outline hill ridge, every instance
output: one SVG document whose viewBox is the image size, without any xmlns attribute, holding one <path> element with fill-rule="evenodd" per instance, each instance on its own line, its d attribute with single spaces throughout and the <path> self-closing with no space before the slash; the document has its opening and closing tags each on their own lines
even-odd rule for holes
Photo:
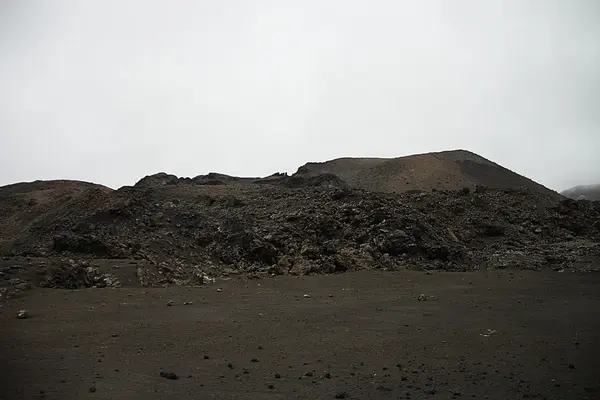
<svg viewBox="0 0 600 400">
<path fill-rule="evenodd" d="M 294 175 L 301 176 L 312 176 L 326 173 L 330 173 L 338 176 L 352 187 L 379 192 L 403 192 L 409 190 L 457 190 L 465 187 L 472 188 L 479 186 L 506 189 L 525 188 L 549 195 L 557 199 L 563 198 L 559 193 L 548 188 L 499 164 L 470 151 L 461 149 L 438 152 L 431 152 L 391 158 L 344 157 L 322 162 L 309 162 L 300 167 Z"/>
<path fill-rule="evenodd" d="M 582 199 L 596 201 L 600 201 L 600 184 L 591 184 L 587 185 L 577 185 L 561 192 L 560 193 L 564 196 L 574 199 Z"/>
</svg>

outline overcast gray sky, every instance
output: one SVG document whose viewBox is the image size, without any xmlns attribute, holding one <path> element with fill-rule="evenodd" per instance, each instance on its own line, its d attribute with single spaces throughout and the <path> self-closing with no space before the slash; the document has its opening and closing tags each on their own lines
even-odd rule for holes
<svg viewBox="0 0 600 400">
<path fill-rule="evenodd" d="M 160 0 L 0 0 L 0 185 L 21 181 L 64 178 L 92 181 L 114 187 L 132 184 L 143 176 L 161 171 L 189 177 L 212 171 L 243 176 L 265 176 L 277 171 L 293 172 L 306 161 L 321 161 L 344 156 L 390 157 L 457 148 L 466 148 L 557 190 L 580 184 L 600 182 L 600 0 L 220 0 L 191 1 Z"/>
</svg>

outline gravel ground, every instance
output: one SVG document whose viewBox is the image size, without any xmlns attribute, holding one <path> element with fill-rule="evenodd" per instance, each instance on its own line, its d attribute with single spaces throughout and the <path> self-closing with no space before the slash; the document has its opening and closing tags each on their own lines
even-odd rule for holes
<svg viewBox="0 0 600 400">
<path fill-rule="evenodd" d="M 600 399 L 600 274 L 518 271 L 452 273 L 396 272 L 365 271 L 340 275 L 295 277 L 283 276 L 262 280 L 231 279 L 196 288 L 141 288 L 64 290 L 36 288 L 0 304 L 0 399 L 419 399 L 423 398 L 458 399 Z M 27 319 L 16 318 L 22 308 L 28 311 Z"/>
</svg>

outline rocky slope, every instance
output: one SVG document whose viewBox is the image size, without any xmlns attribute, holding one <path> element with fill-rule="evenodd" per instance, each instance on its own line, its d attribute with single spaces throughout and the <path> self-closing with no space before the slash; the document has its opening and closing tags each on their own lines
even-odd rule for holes
<svg viewBox="0 0 600 400">
<path fill-rule="evenodd" d="M 469 270 L 503 268 L 592 270 L 600 267 L 600 203 L 567 199 L 471 153 L 451 152 L 390 160 L 349 160 L 302 167 L 294 176 L 278 173 L 265 178 L 240 178 L 213 173 L 192 178 L 181 178 L 163 173 L 145 177 L 133 186 L 114 190 L 97 185 L 67 181 L 37 182 L 0 188 L 0 255 L 50 258 L 57 267 L 47 279 L 54 281 L 86 276 L 85 282 L 113 286 L 116 280 L 77 260 L 125 260 L 138 267 L 137 280 L 143 284 L 203 282 L 208 276 L 234 274 L 261 276 L 272 274 L 319 274 L 365 269 L 420 269 Z M 466 185 L 460 190 L 440 190 L 429 186 L 444 173 L 453 186 Z M 392 186 L 403 180 L 385 180 L 391 176 L 414 179 L 414 186 Z M 487 188 L 476 183 L 487 179 L 509 188 Z M 355 188 L 371 181 L 370 190 Z M 419 165 L 432 174 L 417 173 Z M 399 193 L 384 193 L 402 187 Z M 365 180 L 369 176 L 385 179 Z M 351 178 L 348 184 L 340 175 Z"/>
<path fill-rule="evenodd" d="M 390 159 L 382 158 L 342 158 L 321 163 L 309 163 L 299 168 L 296 175 L 303 176 L 313 176 L 325 173 L 330 173 L 338 176 L 352 187 L 381 192 L 402 192 L 416 189 L 429 191 L 433 189 L 444 190 L 456 190 L 465 187 L 473 189 L 478 185 L 495 188 L 525 188 L 551 196 L 557 199 L 561 198 L 559 194 L 535 182 L 478 155 L 465 150 L 456 150 L 452 151 L 422 154 Z"/>
<path fill-rule="evenodd" d="M 104 194 L 113 190 L 104 186 L 85 182 L 64 180 L 38 181 L 11 185 L 0 187 L 0 252 L 5 252 L 9 250 L 16 239 L 27 235 L 32 226 L 56 213 L 60 213 L 60 209 L 66 209 L 82 195 L 88 196 L 93 193 Z"/>
<path fill-rule="evenodd" d="M 198 185 L 182 182 L 151 188 L 127 187 L 114 191 L 90 190 L 37 218 L 3 254 L 15 256 L 144 260 L 145 266 L 138 271 L 139 280 L 149 284 L 202 281 L 204 275 L 241 274 L 256 276 L 275 274 L 315 274 L 367 269 L 421 269 L 472 270 L 495 268 L 557 269 L 570 268 L 580 270 L 596 269 L 600 264 L 600 203 L 570 200 L 558 201 L 549 196 L 526 190 L 492 189 L 423 192 L 415 191 L 395 195 L 376 193 L 345 187 L 328 175 L 320 178 L 326 185 L 319 184 L 317 179 L 297 183 L 292 176 L 270 184 L 248 185 Z"/>
</svg>

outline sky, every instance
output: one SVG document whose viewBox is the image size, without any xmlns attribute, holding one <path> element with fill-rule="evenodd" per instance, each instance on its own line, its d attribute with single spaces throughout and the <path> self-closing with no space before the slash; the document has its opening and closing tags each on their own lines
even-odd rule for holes
<svg viewBox="0 0 600 400">
<path fill-rule="evenodd" d="M 600 183 L 600 2 L 596 0 L 164 0 L 0 0 L 0 185 L 40 179 L 74 179 L 100 183 L 114 188 L 132 184 L 145 175 L 162 172 L 191 177 L 213 171 L 238 176 L 266 176 L 276 172 L 293 173 L 303 163 L 345 157 L 395 157 L 442 150 L 467 149 L 558 191 L 579 184 Z"/>
</svg>

